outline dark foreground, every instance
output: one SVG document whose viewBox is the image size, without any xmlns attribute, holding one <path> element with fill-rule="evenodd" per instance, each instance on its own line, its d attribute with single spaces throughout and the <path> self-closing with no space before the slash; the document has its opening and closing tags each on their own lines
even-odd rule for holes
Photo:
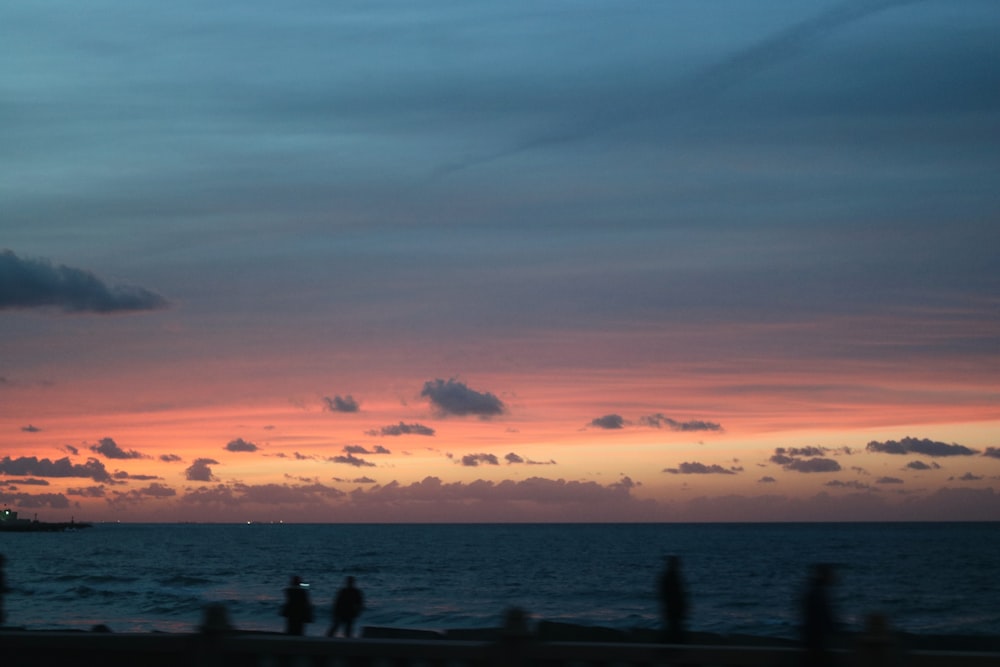
<svg viewBox="0 0 1000 667">
<path fill-rule="evenodd" d="M 317 637 L 292 637 L 276 633 L 240 632 L 226 628 L 207 627 L 191 634 L 27 631 L 12 629 L 0 631 L 0 663 L 5 667 L 74 667 L 81 664 L 108 667 L 226 666 L 231 667 L 299 666 L 420 667 L 489 667 L 497 665 L 516 667 L 550 667 L 700 665 L 741 667 L 803 664 L 803 654 L 793 642 L 762 638 L 692 633 L 687 644 L 679 645 L 658 644 L 648 633 L 621 637 L 613 630 L 542 622 L 530 634 L 519 628 L 450 631 L 446 633 L 368 627 L 359 639 L 329 639 Z M 995 667 L 1000 664 L 1000 637 L 918 637 L 889 634 L 880 637 L 860 636 L 846 637 L 830 655 L 832 665 L 939 667 Z"/>
</svg>

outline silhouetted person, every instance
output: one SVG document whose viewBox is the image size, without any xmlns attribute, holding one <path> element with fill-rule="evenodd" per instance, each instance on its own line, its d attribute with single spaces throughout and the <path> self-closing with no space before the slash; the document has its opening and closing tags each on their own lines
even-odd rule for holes
<svg viewBox="0 0 1000 667">
<path fill-rule="evenodd" d="M 286 634 L 303 636 L 306 624 L 313 621 L 313 609 L 306 586 L 298 576 L 293 576 L 289 585 L 285 590 L 286 599 L 281 611 L 286 620 Z"/>
<path fill-rule="evenodd" d="M 828 564 L 815 564 L 812 569 L 811 577 L 802 601 L 802 640 L 805 653 L 805 664 L 810 667 L 832 665 L 831 645 L 836 631 L 837 625 L 830 596 L 830 588 L 834 582 L 833 568 Z"/>
<path fill-rule="evenodd" d="M 5 558 L 3 554 L 0 554 L 0 627 L 5 623 L 5 614 L 4 599 L 7 591 L 5 574 L 4 570 Z"/>
<path fill-rule="evenodd" d="M 342 625 L 344 628 L 344 637 L 352 637 L 353 624 L 362 611 L 364 606 L 362 593 L 355 585 L 355 578 L 349 575 L 345 581 L 345 585 L 338 592 L 332 605 L 332 623 L 327 633 L 327 637 L 333 637 Z"/>
<path fill-rule="evenodd" d="M 660 576 L 658 584 L 663 626 L 663 640 L 668 643 L 683 643 L 685 639 L 685 623 L 688 613 L 688 604 L 687 595 L 680 571 L 680 560 L 678 556 L 673 555 L 668 557 L 666 567 Z"/>
</svg>

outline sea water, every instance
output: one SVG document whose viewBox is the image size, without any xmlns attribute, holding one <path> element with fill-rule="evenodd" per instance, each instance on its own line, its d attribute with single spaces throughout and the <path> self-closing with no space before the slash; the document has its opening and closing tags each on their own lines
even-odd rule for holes
<svg viewBox="0 0 1000 667">
<path fill-rule="evenodd" d="M 88 629 L 102 623 L 117 632 L 188 632 L 196 629 L 206 603 L 224 602 L 236 628 L 280 632 L 283 622 L 278 613 L 289 578 L 295 574 L 306 580 L 318 617 L 306 634 L 324 634 L 331 601 L 346 575 L 355 576 L 367 602 L 359 625 L 441 630 L 499 626 L 505 608 L 518 605 L 536 619 L 624 629 L 658 628 L 660 620 L 655 584 L 666 554 L 679 554 L 691 603 L 690 628 L 697 631 L 795 638 L 798 619 L 798 601 L 812 563 L 833 563 L 838 576 L 834 591 L 837 613 L 848 629 L 860 629 L 868 612 L 886 613 L 896 629 L 914 633 L 1000 635 L 1000 527 L 999 523 L 909 523 L 901 524 L 632 524 L 332 525 L 96 524 L 90 529 L 59 533 L 0 533 L 0 552 L 7 556 L 7 625 L 32 629 Z"/>
</svg>

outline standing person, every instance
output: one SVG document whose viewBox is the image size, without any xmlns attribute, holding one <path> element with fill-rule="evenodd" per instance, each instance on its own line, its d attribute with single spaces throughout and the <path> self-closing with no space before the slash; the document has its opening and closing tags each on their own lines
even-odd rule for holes
<svg viewBox="0 0 1000 667">
<path fill-rule="evenodd" d="M 805 651 L 806 664 L 811 667 L 832 665 L 831 646 L 837 627 L 837 623 L 830 597 L 829 589 L 835 581 L 832 565 L 821 563 L 813 566 L 810 580 L 805 594 L 802 600 L 802 638 Z"/>
<path fill-rule="evenodd" d="M 281 614 L 286 620 L 286 634 L 300 636 L 305 634 L 305 625 L 313 621 L 313 609 L 308 592 L 308 585 L 303 583 L 299 576 L 292 576 L 289 586 L 285 590 L 285 602 L 281 609 Z"/>
<path fill-rule="evenodd" d="M 333 637 L 342 624 L 344 627 L 344 637 L 351 637 L 354 622 L 364 608 L 362 592 L 355 585 L 355 580 L 353 576 L 348 576 L 345 581 L 345 585 L 338 591 L 332 607 L 332 621 L 331 626 L 327 633 L 327 637 Z"/>
<path fill-rule="evenodd" d="M 669 643 L 683 643 L 685 639 L 685 623 L 688 612 L 688 604 L 687 595 L 680 571 L 681 567 L 679 556 L 672 555 L 667 558 L 666 568 L 660 576 L 659 585 L 659 594 L 663 624 L 664 642 Z"/>
<path fill-rule="evenodd" d="M 4 572 L 5 558 L 3 554 L 0 554 L 0 627 L 5 623 L 5 617 L 4 598 L 7 591 L 5 574 Z"/>
</svg>

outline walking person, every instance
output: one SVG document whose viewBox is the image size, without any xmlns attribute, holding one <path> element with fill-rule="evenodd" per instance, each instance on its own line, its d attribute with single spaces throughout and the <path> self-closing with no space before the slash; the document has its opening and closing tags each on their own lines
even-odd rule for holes
<svg viewBox="0 0 1000 667">
<path fill-rule="evenodd" d="M 339 590 L 333 603 L 331 625 L 327 633 L 327 637 L 334 637 L 342 625 L 344 629 L 344 637 L 352 637 L 354 623 L 364 607 L 363 594 L 356 586 L 354 576 L 348 576 L 345 581 L 345 585 Z"/>
</svg>

